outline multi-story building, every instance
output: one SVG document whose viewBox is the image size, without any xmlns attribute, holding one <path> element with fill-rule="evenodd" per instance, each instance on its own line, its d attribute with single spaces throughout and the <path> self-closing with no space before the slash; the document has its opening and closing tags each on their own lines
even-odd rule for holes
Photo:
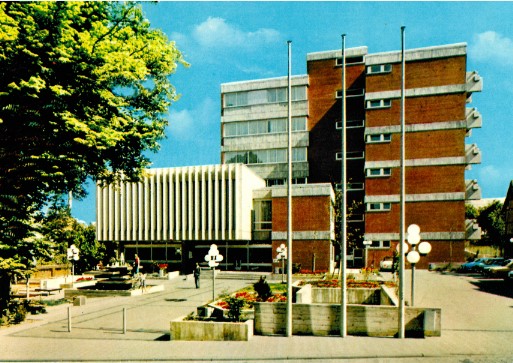
<svg viewBox="0 0 513 363">
<path fill-rule="evenodd" d="M 481 117 L 475 108 L 467 108 L 473 92 L 482 90 L 482 81 L 476 72 L 468 72 L 466 68 L 466 44 L 453 44 L 441 46 L 408 50 L 405 54 L 405 207 L 406 225 L 413 223 L 420 225 L 422 239 L 431 242 L 433 248 L 428 258 L 421 259 L 418 267 L 426 267 L 429 262 L 460 261 L 464 260 L 464 243 L 474 227 L 465 221 L 465 200 L 481 197 L 476 180 L 465 180 L 465 172 L 472 164 L 480 162 L 480 152 L 476 145 L 464 143 L 472 128 L 481 127 Z M 364 239 L 371 241 L 367 264 L 377 266 L 383 257 L 391 256 L 399 238 L 400 203 L 401 51 L 369 54 L 366 47 L 346 49 L 346 108 L 348 204 L 357 206 L 350 214 L 349 223 L 359 224 L 364 231 Z M 292 77 L 293 147 L 293 177 L 295 182 L 339 184 L 341 179 L 342 75 L 341 50 L 307 54 L 307 75 Z M 272 79 L 222 84 L 221 88 L 222 108 L 222 163 L 244 162 L 270 185 L 281 183 L 286 179 L 287 109 L 286 77 Z M 361 245 L 362 240 L 352 242 Z"/>
</svg>

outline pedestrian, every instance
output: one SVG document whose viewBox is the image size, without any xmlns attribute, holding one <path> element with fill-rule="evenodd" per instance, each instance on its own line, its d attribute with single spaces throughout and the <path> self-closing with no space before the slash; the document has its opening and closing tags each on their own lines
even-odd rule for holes
<svg viewBox="0 0 513 363">
<path fill-rule="evenodd" d="M 139 274 L 140 264 L 140 260 L 138 254 L 135 254 L 135 260 L 134 265 L 136 270 L 135 273 L 136 275 Z"/>
<path fill-rule="evenodd" d="M 199 288 L 200 286 L 200 279 L 201 269 L 198 262 L 195 267 L 195 268 L 193 272 L 196 288 Z"/>
<path fill-rule="evenodd" d="M 140 280 L 142 292 L 144 293 L 146 289 L 146 275 L 145 273 L 141 273 L 140 276 Z"/>
</svg>

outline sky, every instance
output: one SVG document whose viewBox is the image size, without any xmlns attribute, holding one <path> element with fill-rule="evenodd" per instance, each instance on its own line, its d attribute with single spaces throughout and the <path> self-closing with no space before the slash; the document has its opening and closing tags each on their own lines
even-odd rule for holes
<svg viewBox="0 0 513 363">
<path fill-rule="evenodd" d="M 222 83 L 286 76 L 288 64 L 287 41 L 292 41 L 292 75 L 306 75 L 306 54 L 314 52 L 341 49 L 341 34 L 346 34 L 346 48 L 367 46 L 369 53 L 401 50 L 401 26 L 405 26 L 405 44 L 408 49 L 458 43 L 467 43 L 467 71 L 477 71 L 483 79 L 483 91 L 473 94 L 470 107 L 476 107 L 482 115 L 483 127 L 473 130 L 466 144 L 476 143 L 482 154 L 482 162 L 466 172 L 465 179 L 477 179 L 482 191 L 482 198 L 503 198 L 513 177 L 513 164 L 509 158 L 513 156 L 513 20 L 513 2 L 409 2 L 307 1 L 261 2 L 160 1 L 143 3 L 143 9 L 152 27 L 161 29 L 183 54 L 190 67 L 180 66 L 170 79 L 182 97 L 169 108 L 169 125 L 159 153 L 149 155 L 154 167 L 169 167 L 218 164 L 220 160 L 220 87 Z M 89 196 L 81 201 L 73 201 L 72 213 L 77 219 L 90 223 L 95 221 L 95 190 L 93 182 L 88 183 Z"/>
</svg>

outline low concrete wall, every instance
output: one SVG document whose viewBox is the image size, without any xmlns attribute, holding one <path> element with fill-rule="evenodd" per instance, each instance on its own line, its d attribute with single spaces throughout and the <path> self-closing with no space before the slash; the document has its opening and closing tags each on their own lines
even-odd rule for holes
<svg viewBox="0 0 513 363">
<path fill-rule="evenodd" d="M 347 333 L 351 335 L 380 336 L 395 336 L 398 332 L 398 311 L 396 307 L 391 306 L 347 305 L 348 318 Z M 340 305 L 328 304 L 293 304 L 292 325 L 293 335 L 312 335 L 319 336 L 340 335 L 339 327 Z M 405 331 L 407 336 L 441 336 L 441 309 L 434 308 L 405 307 Z M 286 334 L 286 303 L 255 303 L 255 334 L 266 335 Z"/>
<path fill-rule="evenodd" d="M 248 341 L 253 335 L 253 320 L 249 320 L 245 322 L 220 322 L 198 321 L 184 321 L 182 316 L 182 318 L 170 322 L 170 340 L 203 341 Z"/>
<path fill-rule="evenodd" d="M 382 287 L 373 289 L 367 288 L 347 288 L 347 294 L 348 304 L 382 305 L 395 305 L 395 294 L 392 288 L 382 285 Z M 296 293 L 296 302 L 305 304 L 312 303 L 335 304 L 340 303 L 341 299 L 341 288 L 315 288 L 308 284 Z"/>
<path fill-rule="evenodd" d="M 101 297 L 124 296 L 137 296 L 143 294 L 142 289 L 130 290 L 98 290 L 76 289 L 64 289 L 64 297 L 69 298 L 77 296 L 84 296 L 92 298 L 95 297 Z M 144 294 L 153 293 L 165 290 L 163 285 L 150 285 L 145 288 Z"/>
</svg>

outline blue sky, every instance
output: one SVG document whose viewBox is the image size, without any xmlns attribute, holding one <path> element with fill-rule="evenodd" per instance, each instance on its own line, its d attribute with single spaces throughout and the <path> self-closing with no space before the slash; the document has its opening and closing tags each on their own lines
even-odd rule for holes
<svg viewBox="0 0 513 363">
<path fill-rule="evenodd" d="M 466 173 L 466 179 L 478 179 L 484 198 L 504 197 L 513 175 L 512 151 L 513 115 L 513 2 L 318 2 L 188 2 L 169 2 L 143 3 L 144 11 L 153 28 L 160 28 L 176 44 L 190 64 L 189 68 L 179 67 L 171 79 L 182 98 L 170 107 L 169 115 L 170 125 L 159 153 L 150 155 L 154 167 L 169 167 L 220 163 L 220 83 L 283 76 L 287 74 L 287 39 L 292 41 L 292 75 L 306 74 L 306 53 L 338 49 L 341 45 L 341 34 L 346 34 L 346 47 L 367 46 L 369 53 L 401 50 L 400 26 L 406 26 L 406 48 L 414 48 L 465 42 L 468 46 L 467 71 L 476 70 L 484 80 L 483 92 L 473 94 L 473 101 L 468 107 L 477 107 L 483 118 L 483 127 L 472 132 L 467 144 L 476 143 L 482 152 L 482 163 Z M 90 196 L 82 201 L 73 201 L 73 216 L 89 223 L 95 220 L 95 190 L 90 182 Z"/>
</svg>

